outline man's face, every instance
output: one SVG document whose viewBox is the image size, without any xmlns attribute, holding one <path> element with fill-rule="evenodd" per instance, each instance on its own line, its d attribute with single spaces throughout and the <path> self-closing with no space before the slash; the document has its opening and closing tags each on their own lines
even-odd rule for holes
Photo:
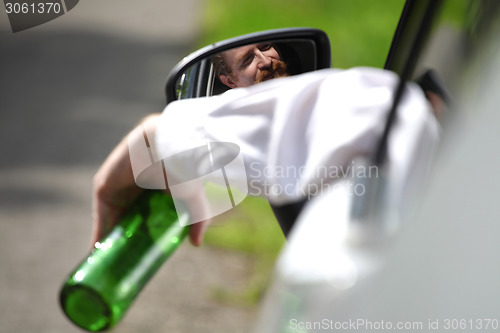
<svg viewBox="0 0 500 333">
<path fill-rule="evenodd" d="M 288 76 L 286 65 L 281 59 L 275 48 L 270 43 L 262 43 L 245 46 L 237 48 L 224 52 L 223 56 L 226 64 L 233 72 L 229 75 L 221 75 L 220 80 L 227 86 L 231 88 L 241 87 L 245 87 L 274 78 Z"/>
</svg>

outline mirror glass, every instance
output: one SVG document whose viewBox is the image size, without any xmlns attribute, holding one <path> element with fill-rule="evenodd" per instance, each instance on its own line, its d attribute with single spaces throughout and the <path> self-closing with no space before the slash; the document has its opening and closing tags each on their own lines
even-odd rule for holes
<svg viewBox="0 0 500 333">
<path fill-rule="evenodd" d="M 176 99 L 182 99 L 217 95 L 233 88 L 246 87 L 266 81 L 277 78 L 295 75 L 319 69 L 317 51 L 314 41 L 307 39 L 289 39 L 276 41 L 270 40 L 236 47 L 202 58 L 190 66 L 181 73 L 175 82 Z"/>
</svg>

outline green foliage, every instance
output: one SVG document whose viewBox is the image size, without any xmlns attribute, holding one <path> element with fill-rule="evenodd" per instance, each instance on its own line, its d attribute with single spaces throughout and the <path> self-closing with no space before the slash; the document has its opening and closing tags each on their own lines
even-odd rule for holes
<svg viewBox="0 0 500 333">
<path fill-rule="evenodd" d="M 264 199 L 251 197 L 247 197 L 242 203 L 235 208 L 219 216 L 207 232 L 205 239 L 205 243 L 209 245 L 214 245 L 223 244 L 226 248 L 250 254 L 264 255 L 271 254 L 274 256 L 280 249 L 284 241 L 284 237 L 278 224 L 276 221 L 269 205 Z"/>
<path fill-rule="evenodd" d="M 357 66 L 366 66 L 383 67 L 405 0 L 252 0 L 207 0 L 203 18 L 203 31 L 200 42 L 200 47 L 224 39 L 252 32 L 270 29 L 289 27 L 310 27 L 322 29 L 329 35 L 332 46 L 332 66 L 338 68 L 347 68 Z"/>
<path fill-rule="evenodd" d="M 219 301 L 232 304 L 245 305 L 256 305 L 267 285 L 277 256 L 284 243 L 285 239 L 267 201 L 261 198 L 247 197 L 242 203 L 235 208 L 215 218 L 211 226 L 207 231 L 204 242 L 207 245 L 245 253 L 254 259 L 252 270 L 253 274 L 249 278 L 249 284 L 245 290 L 238 292 L 231 291 L 220 287 L 213 291 L 213 296 Z"/>
</svg>

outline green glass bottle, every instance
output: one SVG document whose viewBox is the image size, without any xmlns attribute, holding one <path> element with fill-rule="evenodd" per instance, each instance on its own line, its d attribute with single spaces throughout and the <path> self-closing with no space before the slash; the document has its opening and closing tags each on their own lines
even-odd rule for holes
<svg viewBox="0 0 500 333">
<path fill-rule="evenodd" d="M 70 320 L 80 327 L 90 331 L 100 331 L 108 329 L 116 325 L 137 295 L 162 264 L 180 245 L 188 233 L 189 228 L 181 225 L 187 225 L 188 214 L 181 216 L 177 215 L 172 198 L 162 191 L 147 190 L 142 193 L 117 225 L 106 238 L 99 242 L 91 252 L 70 275 L 62 287 L 60 294 L 60 303 L 63 310 Z"/>
</svg>

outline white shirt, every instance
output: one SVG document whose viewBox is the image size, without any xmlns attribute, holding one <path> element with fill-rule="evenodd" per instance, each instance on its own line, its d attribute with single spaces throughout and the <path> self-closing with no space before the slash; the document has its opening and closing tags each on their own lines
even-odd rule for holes
<svg viewBox="0 0 500 333">
<path fill-rule="evenodd" d="M 225 142 L 234 143 L 240 148 L 246 172 L 246 179 L 249 194 L 264 196 L 272 203 L 278 205 L 302 200 L 310 195 L 312 191 L 332 183 L 344 173 L 351 173 L 354 159 L 360 156 L 372 155 L 381 136 L 399 79 L 394 73 L 374 68 L 354 68 L 348 70 L 328 69 L 286 78 L 272 80 L 246 88 L 233 89 L 219 96 L 178 101 L 170 103 L 162 114 L 156 136 L 160 156 L 165 157 L 203 145 L 207 142 Z M 391 133 L 388 152 L 389 164 L 397 167 L 393 169 L 393 176 L 399 179 L 401 184 L 406 184 L 415 162 L 428 159 L 438 140 L 439 126 L 421 89 L 416 84 L 409 84 L 400 105 L 397 121 Z M 166 173 L 183 173 L 197 163 L 174 167 Z"/>
</svg>

